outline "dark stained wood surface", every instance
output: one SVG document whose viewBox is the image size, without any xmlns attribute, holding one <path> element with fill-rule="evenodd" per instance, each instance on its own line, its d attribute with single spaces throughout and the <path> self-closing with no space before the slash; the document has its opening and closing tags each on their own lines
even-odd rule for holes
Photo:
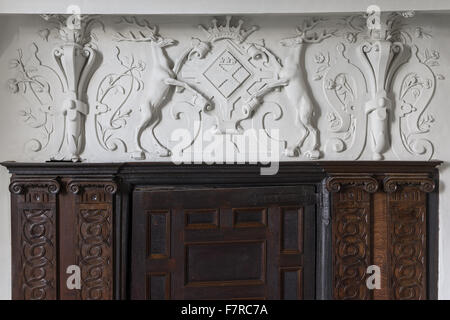
<svg viewBox="0 0 450 320">
<path fill-rule="evenodd" d="M 438 161 L 421 162 L 385 161 L 312 161 L 280 163 L 278 175 L 260 176 L 260 165 L 175 165 L 168 163 L 72 163 L 68 162 L 26 163 L 2 162 L 11 172 L 12 256 L 13 299 L 126 299 L 134 297 L 160 299 L 204 298 L 327 299 L 437 299 L 438 251 Z M 382 290 L 366 291 L 363 269 L 371 264 L 381 265 L 382 273 Z M 67 277 L 65 270 L 69 264 L 80 264 L 84 283 L 82 290 L 68 290 L 65 284 Z M 243 256 L 260 263 L 246 264 L 240 261 Z M 234 271 L 226 263 L 237 258 Z M 217 254 L 217 261 L 202 259 Z M 354 226 L 358 232 L 353 235 L 348 234 Z M 338 249 L 358 250 L 346 253 Z M 34 256 L 43 250 L 46 256 Z"/>
</svg>

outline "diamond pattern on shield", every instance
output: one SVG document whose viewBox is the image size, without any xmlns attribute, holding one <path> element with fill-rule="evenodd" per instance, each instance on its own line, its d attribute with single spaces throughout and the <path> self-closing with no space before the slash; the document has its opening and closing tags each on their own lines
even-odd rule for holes
<svg viewBox="0 0 450 320">
<path fill-rule="evenodd" d="M 204 75 L 215 88 L 226 98 L 230 97 L 232 93 L 244 83 L 246 79 L 250 76 L 250 72 L 246 70 L 244 66 L 226 49 L 209 67 L 204 73 Z"/>
</svg>

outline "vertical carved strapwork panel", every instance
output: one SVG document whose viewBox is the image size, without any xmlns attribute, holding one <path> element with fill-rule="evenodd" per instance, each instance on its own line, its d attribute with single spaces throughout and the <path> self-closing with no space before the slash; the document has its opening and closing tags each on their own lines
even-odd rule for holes
<svg viewBox="0 0 450 320">
<path fill-rule="evenodd" d="M 327 182 L 327 189 L 333 193 L 332 198 L 332 212 L 333 254 L 333 293 L 334 299 L 370 299 L 370 293 L 366 285 L 366 270 L 371 261 L 370 246 L 370 231 L 371 223 L 370 219 L 371 201 L 371 194 L 377 191 L 378 187 L 378 183 L 374 178 L 367 176 L 360 177 L 350 176 L 337 176 L 329 178 Z"/>
<path fill-rule="evenodd" d="M 60 189 L 59 183 L 53 179 L 38 179 L 30 180 L 13 178 L 10 187 L 13 199 L 12 231 L 13 278 L 18 282 L 13 287 L 12 299 L 25 300 L 53 300 L 58 298 L 57 291 L 57 236 L 56 232 L 57 214 L 57 195 Z"/>
<path fill-rule="evenodd" d="M 426 258 L 427 254 L 426 241 L 427 217 L 426 219 L 427 205 L 426 194 L 433 191 L 435 187 L 433 180 L 426 177 L 387 177 L 384 181 L 384 189 L 387 193 L 387 206 L 389 230 L 388 234 L 390 267 L 389 274 L 390 299 L 403 300 L 409 299 L 418 300 L 427 299 L 426 278 Z"/>
<path fill-rule="evenodd" d="M 68 185 L 69 191 L 77 195 L 76 200 L 76 229 L 77 235 L 76 239 L 77 257 L 77 262 L 81 270 L 81 288 L 79 298 L 83 300 L 108 300 L 113 299 L 113 203 L 114 195 L 117 190 L 117 185 L 112 181 L 79 181 L 71 180 Z"/>
</svg>

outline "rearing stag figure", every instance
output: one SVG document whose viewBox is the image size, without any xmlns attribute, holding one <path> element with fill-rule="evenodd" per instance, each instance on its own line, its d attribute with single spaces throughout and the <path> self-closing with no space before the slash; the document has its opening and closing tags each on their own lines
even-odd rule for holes
<svg viewBox="0 0 450 320">
<path fill-rule="evenodd" d="M 164 48 L 170 45 L 174 44 L 174 40 L 162 37 L 158 33 L 156 27 L 152 27 L 147 23 L 143 24 L 133 18 L 134 23 L 141 27 L 145 27 L 148 32 L 148 36 L 141 31 L 138 32 L 139 36 L 131 31 L 129 36 L 117 32 L 115 39 L 117 41 L 146 42 L 150 42 L 151 63 L 151 67 L 148 71 L 149 77 L 146 81 L 148 88 L 146 93 L 145 104 L 141 109 L 142 114 L 142 118 L 135 132 L 135 140 L 137 151 L 132 153 L 132 158 L 140 160 L 145 159 L 145 150 L 142 146 L 141 139 L 142 134 L 147 128 L 151 128 L 156 143 L 157 153 L 161 156 L 166 157 L 171 155 L 170 150 L 161 143 L 156 137 L 154 130 L 156 126 L 160 123 L 162 116 L 162 108 L 168 101 L 171 94 L 171 89 L 173 86 L 182 87 L 193 95 L 193 105 L 205 111 L 209 111 L 210 102 L 197 91 L 184 82 L 177 80 L 175 72 L 170 68 L 169 61 L 164 52 Z M 125 19 L 127 23 L 131 22 Z"/>
<path fill-rule="evenodd" d="M 297 122 L 305 128 L 306 132 L 300 140 L 292 147 L 286 149 L 286 156 L 295 156 L 299 154 L 301 148 L 307 137 L 311 135 L 312 143 L 312 148 L 304 153 L 306 156 L 312 159 L 318 159 L 320 155 L 318 141 L 318 130 L 313 126 L 314 114 L 314 105 L 310 95 L 310 89 L 306 81 L 306 74 L 304 65 L 305 46 L 310 43 L 317 43 L 332 36 L 334 32 L 329 33 L 325 30 L 321 33 L 311 32 L 322 20 L 313 19 L 304 21 L 301 28 L 297 28 L 298 35 L 291 38 L 284 39 L 280 42 L 282 46 L 291 47 L 291 53 L 285 58 L 279 77 L 287 83 L 284 89 L 289 100 L 296 109 L 297 114 L 296 118 Z"/>
</svg>

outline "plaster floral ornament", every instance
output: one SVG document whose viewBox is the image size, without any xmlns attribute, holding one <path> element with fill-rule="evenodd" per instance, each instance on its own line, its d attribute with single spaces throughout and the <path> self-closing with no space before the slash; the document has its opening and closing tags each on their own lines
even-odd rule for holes
<svg viewBox="0 0 450 320">
<path fill-rule="evenodd" d="M 412 54 L 408 64 L 401 68 L 397 74 L 394 89 L 398 93 L 396 101 L 396 105 L 401 108 L 397 112 L 392 125 L 393 131 L 392 135 L 394 151 L 398 158 L 411 160 L 416 159 L 421 159 L 428 160 L 432 158 L 434 151 L 434 147 L 432 142 L 426 138 L 426 134 L 430 132 L 432 125 L 435 121 L 433 116 L 425 113 L 433 97 L 436 87 L 436 82 L 439 78 L 434 73 L 431 67 L 438 65 L 439 52 L 429 53 L 427 49 L 422 57 L 416 44 L 412 46 Z"/>
<path fill-rule="evenodd" d="M 317 66 L 313 80 L 316 81 L 322 80 L 324 73 L 331 67 L 330 54 L 328 51 L 325 55 L 325 53 L 319 52 L 314 57 L 314 62 Z"/>
<path fill-rule="evenodd" d="M 26 151 L 37 152 L 47 150 L 54 135 L 55 131 L 54 117 L 55 115 L 55 95 L 54 91 L 61 90 L 62 82 L 55 70 L 49 66 L 43 63 L 39 56 L 39 48 L 34 42 L 30 49 L 25 51 L 26 55 L 22 49 L 17 49 L 17 57 L 10 61 L 9 68 L 15 72 L 14 78 L 9 79 L 7 83 L 9 89 L 12 94 L 20 94 L 27 102 L 28 106 L 20 110 L 19 114 L 26 125 L 36 130 L 37 134 L 25 144 Z M 51 83 L 57 84 L 56 87 L 52 87 Z"/>
<path fill-rule="evenodd" d="M 115 47 L 116 52 L 115 57 L 120 67 L 119 71 L 108 72 L 99 83 L 96 94 L 95 127 L 97 139 L 102 148 L 107 151 L 116 151 L 120 145 L 126 153 L 128 149 L 126 142 L 120 137 L 116 136 L 118 131 L 126 127 L 131 114 L 135 108 L 128 106 L 128 102 L 133 93 L 144 90 L 144 83 L 142 79 L 142 73 L 145 71 L 146 65 L 142 60 L 136 61 L 132 54 L 131 57 L 122 55 L 119 47 Z"/>
<path fill-rule="evenodd" d="M 98 22 L 94 16 L 80 15 L 72 15 L 68 16 L 56 15 L 44 15 L 43 18 L 48 21 L 56 24 L 56 28 L 59 40 L 62 43 L 54 49 L 53 54 L 55 60 L 59 68 L 60 73 L 64 83 L 64 91 L 65 95 L 64 100 L 59 107 L 59 111 L 63 118 L 63 136 L 56 155 L 51 158 L 54 160 L 67 160 L 76 162 L 81 160 L 80 155 L 83 152 L 85 144 L 85 120 L 89 112 L 89 108 L 86 97 L 86 91 L 95 66 L 96 51 L 90 42 L 93 40 L 92 28 Z"/>
</svg>

